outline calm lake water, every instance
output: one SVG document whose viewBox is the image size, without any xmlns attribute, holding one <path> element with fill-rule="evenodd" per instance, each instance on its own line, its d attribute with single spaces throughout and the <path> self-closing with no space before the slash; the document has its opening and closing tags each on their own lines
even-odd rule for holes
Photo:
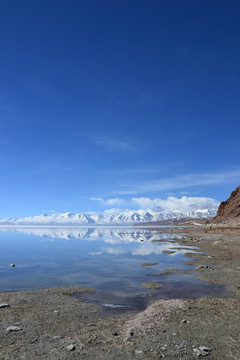
<svg viewBox="0 0 240 360">
<path fill-rule="evenodd" d="M 199 251 L 196 247 L 181 248 L 177 241 L 182 235 L 170 234 L 166 233 L 166 228 L 157 229 L 119 228 L 65 228 L 16 228 L 0 229 L 0 242 L 1 246 L 0 259 L 0 291 L 10 291 L 62 286 L 82 285 L 96 289 L 96 293 L 87 296 L 86 300 L 98 302 L 109 308 L 127 307 L 132 308 L 144 308 L 147 293 L 159 298 L 183 298 L 201 296 L 208 296 L 215 292 L 219 292 L 219 288 L 211 286 L 200 280 L 191 271 L 193 267 L 182 263 L 187 260 L 185 253 Z M 144 288 L 140 283 L 152 281 L 162 284 L 161 289 L 151 290 Z M 169 269 L 177 269 L 184 272 L 162 275 L 156 275 L 164 272 Z M 143 266 L 144 263 L 158 263 L 154 265 Z M 14 268 L 9 267 L 11 263 L 16 264 Z M 171 250 L 172 254 L 164 253 Z"/>
</svg>

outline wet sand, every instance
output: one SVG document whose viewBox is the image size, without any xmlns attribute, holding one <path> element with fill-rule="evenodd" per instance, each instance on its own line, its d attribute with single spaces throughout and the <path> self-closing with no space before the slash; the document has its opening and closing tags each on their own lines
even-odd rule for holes
<svg viewBox="0 0 240 360">
<path fill-rule="evenodd" d="M 127 359 L 173 359 L 178 358 L 191 360 L 204 357 L 217 360 L 240 359 L 240 228 L 212 228 L 208 227 L 202 227 L 168 230 L 174 232 L 184 233 L 183 239 L 176 239 L 183 247 L 187 245 L 198 246 L 202 252 L 188 254 L 187 263 L 197 266 L 192 271 L 211 284 L 220 284 L 225 285 L 230 293 L 227 297 L 201 298 L 190 300 L 173 299 L 169 300 L 157 300 L 144 311 L 137 314 L 124 314 L 117 316 L 103 317 L 96 305 L 81 301 L 73 295 L 92 291 L 83 287 L 73 287 L 4 293 L 0 293 L 0 304 L 7 304 L 11 306 L 0 307 L 0 359 L 8 360 L 25 359 Z"/>
</svg>

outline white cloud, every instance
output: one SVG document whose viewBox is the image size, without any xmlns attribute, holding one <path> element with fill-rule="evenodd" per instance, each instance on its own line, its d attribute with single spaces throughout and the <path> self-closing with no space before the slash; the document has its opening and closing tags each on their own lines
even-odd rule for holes
<svg viewBox="0 0 240 360">
<path fill-rule="evenodd" d="M 109 215 L 118 214 L 125 211 L 129 211 L 132 209 L 145 209 L 143 210 L 158 208 L 158 211 L 162 211 L 166 210 L 170 211 L 174 210 L 178 210 L 181 212 L 193 212 L 197 210 L 210 209 L 215 209 L 219 206 L 219 202 L 215 198 L 201 197 L 197 197 L 183 196 L 179 198 L 170 195 L 167 199 L 143 197 L 133 197 L 128 200 L 121 198 L 112 198 L 106 199 L 93 197 L 89 199 L 101 202 L 102 206 L 107 208 L 103 212 L 104 215 Z M 128 209 L 126 209 L 126 204 Z M 114 207 L 108 208 L 110 206 Z"/>
<path fill-rule="evenodd" d="M 104 215 L 112 215 L 122 213 L 120 212 L 124 211 L 123 209 L 111 208 L 112 209 L 107 209 L 103 211 Z"/>
<path fill-rule="evenodd" d="M 157 199 L 152 199 L 145 197 L 141 197 L 137 198 L 135 197 L 131 199 L 133 202 L 133 203 L 137 204 L 140 208 L 145 209 L 156 207 L 161 207 L 160 202 L 163 200 L 156 198 Z"/>
<path fill-rule="evenodd" d="M 204 197 L 191 197 L 183 196 L 179 198 L 171 196 L 165 200 L 158 198 L 152 199 L 144 197 L 137 198 L 137 197 L 132 198 L 133 203 L 137 204 L 140 208 L 147 209 L 157 207 L 168 210 L 172 210 L 177 209 L 181 211 L 187 211 L 191 212 L 200 209 L 218 208 L 219 203 L 216 199 Z"/>
<path fill-rule="evenodd" d="M 109 205 L 122 205 L 125 201 L 126 200 L 116 197 L 118 198 L 113 198 L 105 200 L 105 202 Z"/>
<path fill-rule="evenodd" d="M 117 198 L 112 198 L 106 199 L 106 200 L 100 197 L 92 197 L 88 199 L 92 201 L 98 201 L 103 203 L 101 204 L 108 205 L 112 205 L 110 206 L 114 205 L 118 206 L 123 204 L 125 201 L 126 200 L 116 197 Z"/>
</svg>

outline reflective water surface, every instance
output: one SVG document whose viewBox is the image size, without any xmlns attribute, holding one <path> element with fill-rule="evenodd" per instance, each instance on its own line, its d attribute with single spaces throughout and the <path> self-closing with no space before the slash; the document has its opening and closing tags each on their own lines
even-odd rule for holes
<svg viewBox="0 0 240 360">
<path fill-rule="evenodd" d="M 1 246 L 0 259 L 0 291 L 10 291 L 61 286 L 81 285 L 97 289 L 96 293 L 87 296 L 87 300 L 102 304 L 109 309 L 140 309 L 145 307 L 146 299 L 146 294 L 163 298 L 205 296 L 218 291 L 219 288 L 211 286 L 199 280 L 191 271 L 193 267 L 182 263 L 187 260 L 185 253 L 198 251 L 197 247 L 184 247 L 183 250 L 176 240 L 183 235 L 170 234 L 166 233 L 166 228 L 154 230 L 135 228 L 65 228 L 14 228 L 0 229 L 0 242 Z M 161 283 L 161 288 L 157 290 L 147 289 L 141 285 L 145 282 Z M 162 274 L 170 269 L 178 269 L 177 273 L 170 273 Z M 10 267 L 13 262 L 16 266 L 14 268 Z"/>
</svg>

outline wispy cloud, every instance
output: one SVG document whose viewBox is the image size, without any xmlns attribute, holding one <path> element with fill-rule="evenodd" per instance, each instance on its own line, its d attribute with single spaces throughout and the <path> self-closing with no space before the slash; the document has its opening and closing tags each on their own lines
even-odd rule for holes
<svg viewBox="0 0 240 360">
<path fill-rule="evenodd" d="M 89 200 L 92 201 L 104 201 L 103 198 L 97 197 L 90 197 Z"/>
<path fill-rule="evenodd" d="M 223 171 L 208 173 L 181 175 L 175 177 L 149 181 L 141 181 L 133 183 L 128 181 L 123 183 L 116 184 L 116 190 L 110 192 L 102 193 L 103 197 L 92 197 L 91 200 L 99 201 L 105 214 L 119 213 L 123 209 L 139 210 L 140 209 L 151 209 L 157 207 L 170 210 L 177 209 L 189 212 L 199 209 L 214 208 L 218 208 L 219 202 L 214 198 L 190 196 L 195 190 L 205 186 L 205 185 L 218 186 L 222 187 L 228 185 L 232 187 L 239 185 L 240 173 L 240 169 L 236 168 L 232 170 L 224 172 Z M 173 196 L 169 196 L 169 192 L 179 193 L 179 197 Z M 161 198 L 157 195 L 156 194 L 161 194 Z M 113 197 L 113 194 L 118 196 Z M 154 198 L 151 194 L 155 195 Z"/>
<path fill-rule="evenodd" d="M 133 150 L 133 147 L 130 141 L 124 140 L 105 136 L 107 137 L 96 137 L 93 141 L 95 144 L 103 148 L 105 148 L 114 151 L 119 151 L 128 152 Z"/>
<path fill-rule="evenodd" d="M 126 152 L 131 153 L 136 151 L 136 145 L 133 139 L 128 136 L 122 137 L 121 138 L 116 136 L 108 135 L 104 134 L 104 135 L 95 134 L 93 133 L 83 132 L 81 133 L 74 133 L 73 136 L 85 139 L 91 143 L 99 147 L 100 148 L 111 151 L 115 151 Z"/>
<path fill-rule="evenodd" d="M 18 172 L 18 175 L 25 177 L 35 176 L 39 176 L 39 175 L 59 172 L 62 173 L 68 173 L 73 172 L 73 168 L 67 165 L 65 165 L 63 161 L 59 160 L 51 160 L 43 162 L 45 161 L 36 163 L 34 168 L 23 170 L 20 172 Z"/>
<path fill-rule="evenodd" d="M 240 169 L 234 169 L 236 170 L 222 172 L 204 173 L 181 175 L 174 177 L 168 178 L 149 181 L 145 181 L 132 183 L 126 185 L 126 183 L 118 183 L 118 189 L 114 192 L 113 190 L 112 194 L 125 195 L 131 195 L 145 193 L 149 193 L 159 191 L 166 191 L 184 189 L 188 189 L 196 186 L 228 184 L 235 182 L 239 185 L 240 179 Z"/>
</svg>

